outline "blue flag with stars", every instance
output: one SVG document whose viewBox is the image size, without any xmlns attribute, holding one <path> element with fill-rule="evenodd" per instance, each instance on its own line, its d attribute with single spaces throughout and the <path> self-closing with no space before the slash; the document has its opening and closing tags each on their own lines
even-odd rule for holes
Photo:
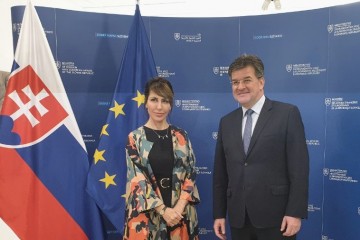
<svg viewBox="0 0 360 240">
<path fill-rule="evenodd" d="M 96 202 L 98 206 L 120 233 L 123 233 L 124 222 L 125 218 L 125 200 L 124 196 L 126 188 L 126 175 L 127 171 L 125 151 L 125 146 L 128 134 L 133 130 L 144 124 L 147 117 L 143 106 L 145 98 L 143 91 L 146 82 L 150 79 L 157 76 L 156 66 L 153 57 L 145 28 L 143 23 L 138 5 L 137 4 L 133 22 L 130 30 L 127 45 L 125 49 L 115 90 L 111 106 L 109 109 L 107 120 L 101 131 L 99 145 L 95 151 L 92 165 L 88 174 L 87 187 L 88 192 Z"/>
</svg>

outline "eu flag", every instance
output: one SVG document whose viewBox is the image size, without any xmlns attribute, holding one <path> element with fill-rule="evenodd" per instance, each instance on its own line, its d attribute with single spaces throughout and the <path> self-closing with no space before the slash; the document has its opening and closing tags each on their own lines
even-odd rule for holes
<svg viewBox="0 0 360 240">
<path fill-rule="evenodd" d="M 126 174 L 127 170 L 125 152 L 125 146 L 128 134 L 133 130 L 145 123 L 146 117 L 143 104 L 145 99 L 143 91 L 146 81 L 157 76 L 156 67 L 138 5 L 136 5 L 136 9 L 122 61 L 116 87 L 111 106 L 109 110 L 106 122 L 103 126 L 100 135 L 99 147 L 95 150 L 93 162 L 88 175 L 87 190 L 90 195 L 94 198 L 99 207 L 116 228 L 118 231 L 123 232 L 125 213 L 125 200 L 124 196 L 126 187 Z"/>
<path fill-rule="evenodd" d="M 9 80 L 0 117 L 0 217 L 14 234 L 20 239 L 34 239 L 38 240 L 59 239 L 74 239 L 78 240 L 95 239 L 103 239 L 102 225 L 100 212 L 94 201 L 86 192 L 87 175 L 90 167 L 84 143 L 52 54 L 43 28 L 34 7 L 29 0 L 24 13 L 22 25 L 16 49 L 13 67 Z M 9 238 L 0 236 L 1 240 Z"/>
</svg>

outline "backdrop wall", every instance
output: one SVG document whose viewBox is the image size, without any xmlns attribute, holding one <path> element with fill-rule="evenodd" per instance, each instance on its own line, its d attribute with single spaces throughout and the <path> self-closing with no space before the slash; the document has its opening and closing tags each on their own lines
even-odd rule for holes
<svg viewBox="0 0 360 240">
<path fill-rule="evenodd" d="M 357 71 L 360 60 L 360 48 L 358 44 L 360 39 L 360 2 L 348 5 L 301 12 L 259 16 L 208 18 L 187 18 L 143 17 L 146 26 L 159 75 L 167 78 L 172 82 L 175 92 L 175 105 L 169 121 L 187 130 L 191 138 L 197 159 L 198 181 L 202 202 L 198 207 L 201 239 L 216 239 L 211 227 L 213 223 L 211 209 L 213 158 L 219 118 L 238 107 L 232 96 L 227 71 L 229 63 L 244 52 L 259 55 L 265 63 L 265 93 L 268 98 L 296 104 L 300 109 L 305 127 L 311 162 L 309 212 L 309 219 L 304 222 L 298 240 L 352 240 L 360 237 L 360 190 L 359 186 L 360 172 L 360 126 L 358 122 L 360 111 L 359 97 L 360 85 Z M 38 7 L 37 11 L 40 17 L 90 156 L 98 144 L 98 137 L 109 108 L 131 22 L 133 16 L 93 13 Z M 24 7 L 12 7 L 12 28 L 15 47 L 21 26 Z M 115 239 L 118 233 L 109 226 L 109 239 Z"/>
</svg>

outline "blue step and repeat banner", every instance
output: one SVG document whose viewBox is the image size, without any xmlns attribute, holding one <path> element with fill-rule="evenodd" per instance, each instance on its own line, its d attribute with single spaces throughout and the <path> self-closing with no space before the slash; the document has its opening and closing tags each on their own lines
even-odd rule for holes
<svg viewBox="0 0 360 240">
<path fill-rule="evenodd" d="M 169 121 L 187 130 L 191 138 L 197 159 L 198 182 L 202 202 L 198 207 L 201 239 L 216 239 L 212 227 L 212 184 L 213 158 L 219 118 L 238 107 L 232 96 L 227 72 L 229 64 L 242 53 L 257 54 L 263 59 L 265 66 L 265 93 L 269 98 L 296 104 L 299 108 L 303 117 L 311 165 L 310 179 L 309 218 L 304 221 L 298 240 L 355 240 L 360 239 L 360 101 L 360 3 L 300 12 L 255 16 L 212 18 L 185 18 L 143 17 L 156 63 L 158 74 L 170 80 L 175 90 L 175 105 Z M 97 146 L 100 130 L 106 119 L 133 16 L 93 13 L 38 7 L 38 12 L 88 150 L 90 162 Z M 12 8 L 13 37 L 16 46 L 21 24 L 24 7 L 18 6 Z M 104 217 L 108 232 L 108 239 L 119 239 L 119 234 Z"/>
</svg>

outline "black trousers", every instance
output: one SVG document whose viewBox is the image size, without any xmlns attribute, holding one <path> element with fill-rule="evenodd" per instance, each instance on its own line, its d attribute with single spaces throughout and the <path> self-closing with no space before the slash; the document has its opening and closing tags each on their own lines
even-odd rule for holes
<svg viewBox="0 0 360 240">
<path fill-rule="evenodd" d="M 234 240 L 296 240 L 296 236 L 286 237 L 282 235 L 282 232 L 280 232 L 280 226 L 275 228 L 256 228 L 250 225 L 248 225 L 243 228 L 239 229 L 240 228 L 230 228 L 231 232 L 231 239 Z"/>
<path fill-rule="evenodd" d="M 296 235 L 289 237 L 287 237 L 283 236 L 281 231 L 280 230 L 280 224 L 278 227 L 270 228 L 257 228 L 252 225 L 247 213 L 246 211 L 245 227 L 241 228 L 236 228 L 230 227 L 231 235 L 231 239 L 234 240 L 296 240 Z"/>
</svg>

